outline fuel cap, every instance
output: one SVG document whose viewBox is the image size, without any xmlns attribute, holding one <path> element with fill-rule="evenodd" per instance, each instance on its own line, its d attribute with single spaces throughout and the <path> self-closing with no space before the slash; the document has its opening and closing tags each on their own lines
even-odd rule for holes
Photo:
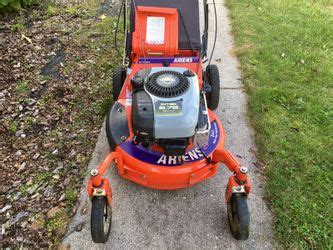
<svg viewBox="0 0 333 250">
<path fill-rule="evenodd" d="M 195 75 L 191 70 L 187 70 L 183 72 L 183 75 L 187 77 L 194 77 Z"/>
</svg>

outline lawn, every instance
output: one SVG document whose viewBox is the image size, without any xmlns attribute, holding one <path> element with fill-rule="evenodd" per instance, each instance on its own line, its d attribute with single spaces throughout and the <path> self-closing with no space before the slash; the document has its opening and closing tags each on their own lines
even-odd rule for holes
<svg viewBox="0 0 333 250">
<path fill-rule="evenodd" d="M 236 43 L 236 49 L 243 71 L 244 83 L 249 95 L 249 114 L 252 124 L 256 131 L 256 141 L 258 148 L 258 157 L 262 163 L 266 181 L 265 186 L 266 194 L 274 215 L 276 236 L 285 247 L 299 247 L 332 248 L 332 211 L 333 155 L 332 151 L 333 131 L 333 94 L 332 90 L 333 80 L 333 2 L 329 0 L 278 0 L 225 0 L 230 12 Z"/>
</svg>

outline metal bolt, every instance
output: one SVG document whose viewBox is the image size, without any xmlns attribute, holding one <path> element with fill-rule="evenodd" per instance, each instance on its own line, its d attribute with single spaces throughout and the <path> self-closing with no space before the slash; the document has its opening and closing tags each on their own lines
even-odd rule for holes
<svg viewBox="0 0 333 250">
<path fill-rule="evenodd" d="M 121 140 L 124 141 L 128 138 L 125 136 L 121 136 Z"/>
<path fill-rule="evenodd" d="M 247 174 L 248 172 L 248 168 L 246 167 L 242 167 L 241 166 L 240 171 L 242 174 Z"/>
<path fill-rule="evenodd" d="M 90 175 L 93 176 L 93 177 L 98 175 L 99 173 L 100 172 L 96 169 L 95 169 L 91 171 Z"/>
</svg>

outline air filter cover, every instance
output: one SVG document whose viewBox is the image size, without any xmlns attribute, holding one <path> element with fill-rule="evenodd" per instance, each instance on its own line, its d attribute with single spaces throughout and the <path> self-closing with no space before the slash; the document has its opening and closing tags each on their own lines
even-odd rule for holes
<svg viewBox="0 0 333 250">
<path fill-rule="evenodd" d="M 145 85 L 147 91 L 151 94 L 155 96 L 166 98 L 176 97 L 181 95 L 185 93 L 189 88 L 190 84 L 188 78 L 182 74 L 175 71 L 166 70 L 160 71 L 155 73 L 151 75 Z"/>
</svg>

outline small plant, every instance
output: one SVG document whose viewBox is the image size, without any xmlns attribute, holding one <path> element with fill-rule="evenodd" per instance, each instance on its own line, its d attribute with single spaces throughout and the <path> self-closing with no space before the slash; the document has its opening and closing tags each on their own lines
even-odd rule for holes
<svg viewBox="0 0 333 250">
<path fill-rule="evenodd" d="M 49 233 L 50 234 L 54 236 L 54 243 L 56 244 L 60 244 L 58 235 L 65 233 L 66 227 L 69 220 L 68 214 L 66 212 L 64 208 L 58 210 L 55 215 L 48 219 L 46 223 L 46 228 Z"/>
<path fill-rule="evenodd" d="M 4 118 L 3 124 L 7 130 L 12 131 L 13 132 L 11 128 L 12 124 L 13 121 L 11 119 L 7 118 L 5 120 Z M 16 128 L 14 129 L 17 129 L 17 125 L 16 123 Z M 16 132 L 16 131 L 17 130 L 13 131 Z"/>
<path fill-rule="evenodd" d="M 73 188 L 69 189 L 68 189 L 65 194 L 65 199 L 70 203 L 74 204 L 76 201 L 77 195 L 78 197 L 78 192 Z"/>
<path fill-rule="evenodd" d="M 48 172 L 42 172 L 40 173 L 36 176 L 34 183 L 35 182 L 37 184 L 43 181 L 44 181 L 48 180 L 51 176 L 52 174 Z"/>
<path fill-rule="evenodd" d="M 111 107 L 112 107 L 114 100 L 113 102 L 113 98 L 111 94 L 107 95 L 109 96 L 104 96 L 104 98 L 100 100 L 95 102 L 94 105 L 94 109 L 96 110 L 97 114 L 101 116 L 102 117 L 106 116 L 110 108 Z"/>
<path fill-rule="evenodd" d="M 10 26 L 12 27 L 10 27 L 12 31 L 17 31 L 24 30 L 25 27 L 23 23 L 17 23 L 12 25 Z"/>
<path fill-rule="evenodd" d="M 38 4 L 42 1 L 39 0 L 0 0 L 0 12 L 9 12 L 18 11 L 22 9 L 31 5 Z"/>
<path fill-rule="evenodd" d="M 65 10 L 68 15 L 73 16 L 79 16 L 83 14 L 83 5 L 82 7 L 79 3 L 78 5 L 70 5 L 65 9 L 67 10 Z"/>
<path fill-rule="evenodd" d="M 56 14 L 58 11 L 57 7 L 56 7 L 52 5 L 48 5 L 46 9 L 46 13 L 48 16 L 52 16 Z"/>
<path fill-rule="evenodd" d="M 22 184 L 19 186 L 19 190 L 23 195 L 24 196 L 25 196 L 27 192 L 27 189 L 30 187 L 26 184 Z"/>
<path fill-rule="evenodd" d="M 27 82 L 23 80 L 19 80 L 18 82 L 17 80 L 16 87 L 16 92 L 19 94 L 23 94 L 28 92 L 29 90 L 29 88 Z"/>
<path fill-rule="evenodd" d="M 12 122 L 10 126 L 10 132 L 11 130 L 14 134 L 18 129 L 18 126 L 16 122 Z"/>
</svg>

